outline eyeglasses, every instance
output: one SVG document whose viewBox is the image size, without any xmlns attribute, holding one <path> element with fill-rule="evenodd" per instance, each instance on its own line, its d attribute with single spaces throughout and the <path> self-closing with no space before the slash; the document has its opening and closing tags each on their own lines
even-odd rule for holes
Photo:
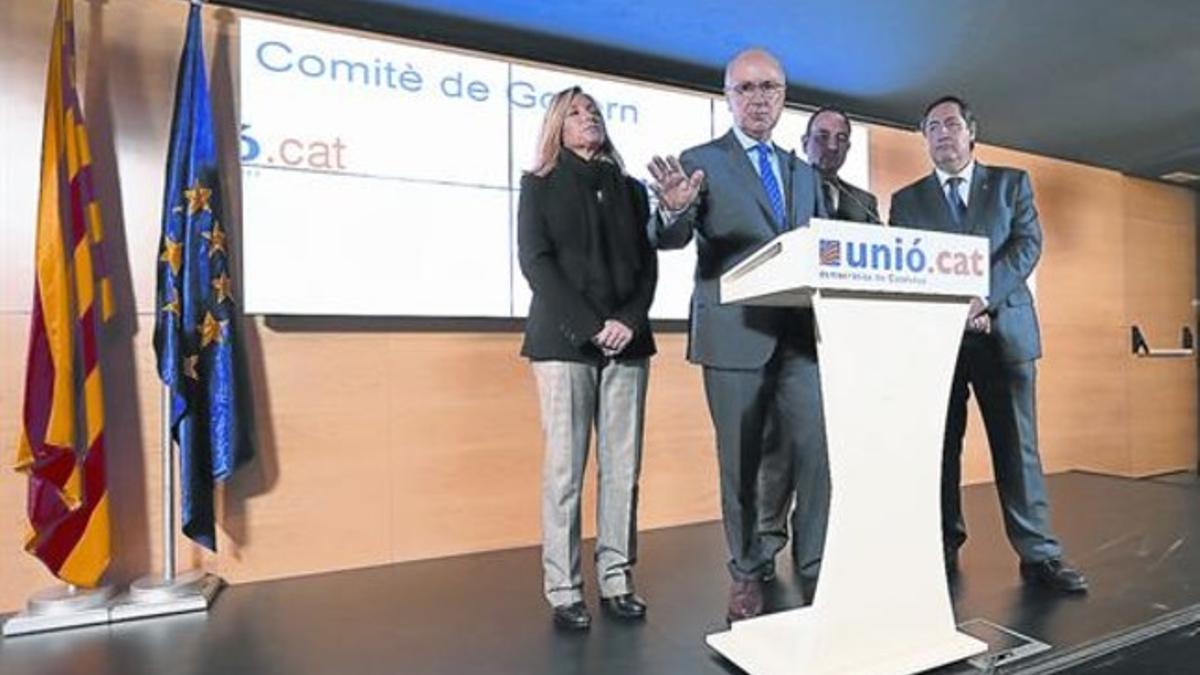
<svg viewBox="0 0 1200 675">
<path fill-rule="evenodd" d="M 782 83 L 770 80 L 758 82 L 742 82 L 727 88 L 727 90 L 743 98 L 751 98 L 756 94 L 760 94 L 768 100 L 777 98 L 783 94 L 785 88 Z"/>
<path fill-rule="evenodd" d="M 966 124 L 958 118 L 950 118 L 944 122 L 936 120 L 929 120 L 924 126 L 923 130 L 925 134 L 931 134 L 943 130 L 954 135 L 966 128 Z"/>
</svg>

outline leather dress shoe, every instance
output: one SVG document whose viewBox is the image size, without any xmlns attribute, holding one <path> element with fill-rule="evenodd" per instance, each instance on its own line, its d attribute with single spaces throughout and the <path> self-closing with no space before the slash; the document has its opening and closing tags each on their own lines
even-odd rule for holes
<svg viewBox="0 0 1200 675">
<path fill-rule="evenodd" d="M 731 622 L 752 618 L 762 614 L 764 602 L 763 593 L 763 585 L 760 579 L 746 579 L 742 580 L 734 580 L 731 587 L 730 598 L 727 614 L 727 620 Z"/>
<path fill-rule="evenodd" d="M 582 631 L 590 628 L 591 617 L 583 601 L 570 604 L 553 607 L 553 621 L 556 626 L 565 630 Z"/>
<path fill-rule="evenodd" d="M 1019 570 L 1022 578 L 1026 583 L 1041 586 L 1054 591 L 1064 593 L 1085 593 L 1089 587 L 1086 577 L 1078 570 L 1067 564 L 1059 557 L 1033 563 L 1021 563 Z"/>
<path fill-rule="evenodd" d="M 643 599 L 632 593 L 617 596 L 602 598 L 601 604 L 605 612 L 615 618 L 623 620 L 639 620 L 645 618 L 647 607 Z"/>
</svg>

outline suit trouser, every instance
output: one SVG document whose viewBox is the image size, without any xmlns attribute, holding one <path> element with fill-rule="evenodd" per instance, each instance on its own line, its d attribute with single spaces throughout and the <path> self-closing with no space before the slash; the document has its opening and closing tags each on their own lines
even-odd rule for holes
<svg viewBox="0 0 1200 675">
<path fill-rule="evenodd" d="M 796 500 L 793 516 L 798 562 L 803 573 L 816 577 L 824 542 L 830 490 L 818 365 L 813 355 L 782 340 L 764 368 L 749 370 L 704 367 L 705 390 L 716 433 L 723 523 L 730 555 L 729 570 L 735 579 L 759 578 L 772 562 L 775 551 L 757 535 L 759 471 L 765 447 L 770 442 L 792 457 Z M 771 434 L 767 433 L 767 418 L 773 419 Z"/>
<path fill-rule="evenodd" d="M 967 402 L 972 390 L 978 402 L 986 431 L 1007 537 L 1023 562 L 1034 562 L 1062 556 L 1061 546 L 1050 529 L 1048 499 L 1037 444 L 1036 403 L 1036 366 L 1034 361 L 1003 362 L 994 337 L 968 334 L 959 353 L 950 399 L 943 450 L 942 493 L 942 518 L 943 542 L 947 549 L 957 549 L 966 541 L 967 535 L 961 507 L 961 456 L 967 420 Z"/>
<path fill-rule="evenodd" d="M 795 488 L 793 453 L 778 442 L 776 431 L 778 423 L 773 415 L 768 415 L 765 426 L 765 438 L 762 458 L 757 480 L 758 498 L 758 515 L 757 532 L 766 553 L 773 559 L 789 542 L 789 514 L 792 521 L 790 525 L 791 531 L 798 531 L 797 514 L 793 507 Z M 793 559 L 799 561 L 799 552 L 793 539 Z"/>
<path fill-rule="evenodd" d="M 636 559 L 636 516 L 643 435 L 644 409 L 648 378 L 648 358 L 626 361 L 606 361 L 603 366 L 563 361 L 536 361 L 531 364 L 537 381 L 545 447 L 542 490 L 542 555 L 545 596 L 553 607 L 581 601 L 583 584 L 580 561 L 581 533 L 580 515 L 584 473 L 593 425 L 597 433 L 597 528 L 596 563 L 600 596 L 611 597 L 633 592 L 631 569 Z"/>
</svg>

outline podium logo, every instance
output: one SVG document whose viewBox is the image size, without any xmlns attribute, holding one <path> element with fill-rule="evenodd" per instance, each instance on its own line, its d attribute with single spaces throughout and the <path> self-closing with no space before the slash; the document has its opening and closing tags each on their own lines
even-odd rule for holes
<svg viewBox="0 0 1200 675">
<path fill-rule="evenodd" d="M 902 237 L 896 237 L 893 244 L 846 240 L 819 239 L 819 266 L 824 267 L 846 267 L 853 270 L 922 274 L 937 274 L 955 276 L 983 276 L 986 270 L 984 266 L 985 254 L 977 250 L 969 252 L 948 250 L 926 251 L 919 236 L 907 245 Z"/>
<path fill-rule="evenodd" d="M 822 239 L 819 243 L 819 248 L 820 264 L 823 266 L 841 266 L 841 242 L 836 240 L 828 240 Z"/>
</svg>

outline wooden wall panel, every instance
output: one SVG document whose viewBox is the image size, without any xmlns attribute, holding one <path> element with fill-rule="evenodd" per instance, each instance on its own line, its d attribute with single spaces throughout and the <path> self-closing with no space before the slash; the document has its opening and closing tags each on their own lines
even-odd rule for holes
<svg viewBox="0 0 1200 675">
<path fill-rule="evenodd" d="M 1143 476 L 1183 470 L 1196 471 L 1197 460 L 1194 442 L 1197 433 L 1196 380 L 1195 361 L 1190 359 L 1142 359 L 1133 364 L 1128 382 L 1129 416 L 1128 441 L 1130 456 L 1128 475 Z"/>
<path fill-rule="evenodd" d="M 1128 471 L 1128 449 L 1124 431 L 1129 421 L 1124 399 L 1124 380 L 1128 363 L 1123 315 L 1124 268 L 1122 255 L 1121 178 L 1117 173 L 1053 160 L 1005 158 L 1009 162 L 1029 169 L 1044 235 L 1043 255 L 1036 273 L 1037 306 L 1042 329 L 1044 358 L 1039 364 L 1039 402 L 1040 442 L 1044 465 L 1049 472 L 1074 467 L 1121 473 Z"/>
<path fill-rule="evenodd" d="M 1125 232 L 1123 237 L 1126 275 L 1126 325 L 1139 325 L 1153 347 L 1178 347 L 1183 326 L 1196 330 L 1195 309 L 1195 195 L 1182 190 L 1168 191 L 1149 181 L 1127 178 L 1123 182 Z M 1179 441 L 1197 436 L 1196 360 L 1190 359 L 1131 359 L 1129 366 L 1128 395 L 1131 417 L 1129 432 L 1131 475 L 1142 475 L 1197 468 L 1195 448 Z"/>
<path fill-rule="evenodd" d="M 389 440 L 396 462 L 397 498 L 391 508 L 395 554 L 400 560 L 426 556 L 427 550 L 445 554 L 459 552 L 463 541 L 478 542 L 470 548 L 491 548 L 536 542 L 538 530 L 541 448 L 537 401 L 532 376 L 523 360 L 516 356 L 521 342 L 516 334 L 459 335 L 399 336 L 392 342 L 395 362 L 389 369 L 395 379 L 391 392 L 392 433 Z"/>
<path fill-rule="evenodd" d="M 302 331 L 273 329 L 256 317 L 245 321 L 243 335 L 252 380 L 257 458 L 220 492 L 220 554 L 210 555 L 180 539 L 181 560 L 218 571 L 234 583 L 537 543 L 541 444 L 533 381 L 515 333 Z M 1122 177 L 1114 172 L 982 146 L 981 159 L 1029 169 L 1047 237 L 1036 283 L 1046 354 L 1040 365 L 1040 415 L 1044 463 L 1049 471 L 1083 468 L 1136 476 L 1195 464 L 1195 361 L 1135 361 L 1128 353 L 1128 323 L 1144 323 L 1156 343 L 1173 342 L 1180 326 L 1193 320 L 1195 203 L 1191 192 Z M 104 348 L 116 554 L 112 577 L 121 582 L 158 568 L 160 544 L 159 390 L 152 352 L 154 249 L 173 80 L 186 4 L 111 0 L 76 4 L 86 112 L 97 142 L 97 175 L 108 228 L 121 314 L 107 332 Z M 0 463 L 9 463 L 18 427 L 31 287 L 33 210 L 47 35 L 53 0 L 0 3 L 0 70 L 5 81 L 0 170 L 0 416 Z M 712 519 L 719 515 L 713 436 L 697 369 L 684 361 L 684 335 L 663 334 L 651 374 L 641 498 L 641 527 L 653 528 Z M 50 582 L 38 563 L 20 550 L 25 492 L 24 478 L 4 469 L 0 474 L 0 612 L 17 608 L 30 593 Z M 930 171 L 922 139 L 911 131 L 871 128 L 871 177 L 885 218 L 890 193 Z M 221 10 L 208 9 L 208 54 L 219 65 L 212 79 L 228 105 L 230 49 L 236 47 L 236 26 L 213 20 Z M 990 478 L 990 465 L 977 414 L 971 418 L 964 476 L 971 482 Z M 594 461 L 584 505 L 585 534 L 594 531 Z"/>
<path fill-rule="evenodd" d="M 1128 438 L 1126 432 L 1130 422 L 1126 396 L 1126 362 L 1128 358 L 1128 337 L 1118 331 L 1115 324 L 1108 329 L 1098 325 L 1050 323 L 1042 321 L 1043 344 L 1054 348 L 1040 362 L 1038 399 L 1042 460 L 1048 471 L 1078 468 L 1113 474 L 1128 474 L 1130 470 Z"/>
<path fill-rule="evenodd" d="M 925 144 L 921 135 L 914 131 L 877 126 L 870 126 L 870 151 L 869 155 L 871 184 L 871 190 L 878 200 L 881 214 L 886 220 L 890 211 L 890 199 L 892 194 L 929 173 L 932 169 L 925 150 Z"/>
</svg>

